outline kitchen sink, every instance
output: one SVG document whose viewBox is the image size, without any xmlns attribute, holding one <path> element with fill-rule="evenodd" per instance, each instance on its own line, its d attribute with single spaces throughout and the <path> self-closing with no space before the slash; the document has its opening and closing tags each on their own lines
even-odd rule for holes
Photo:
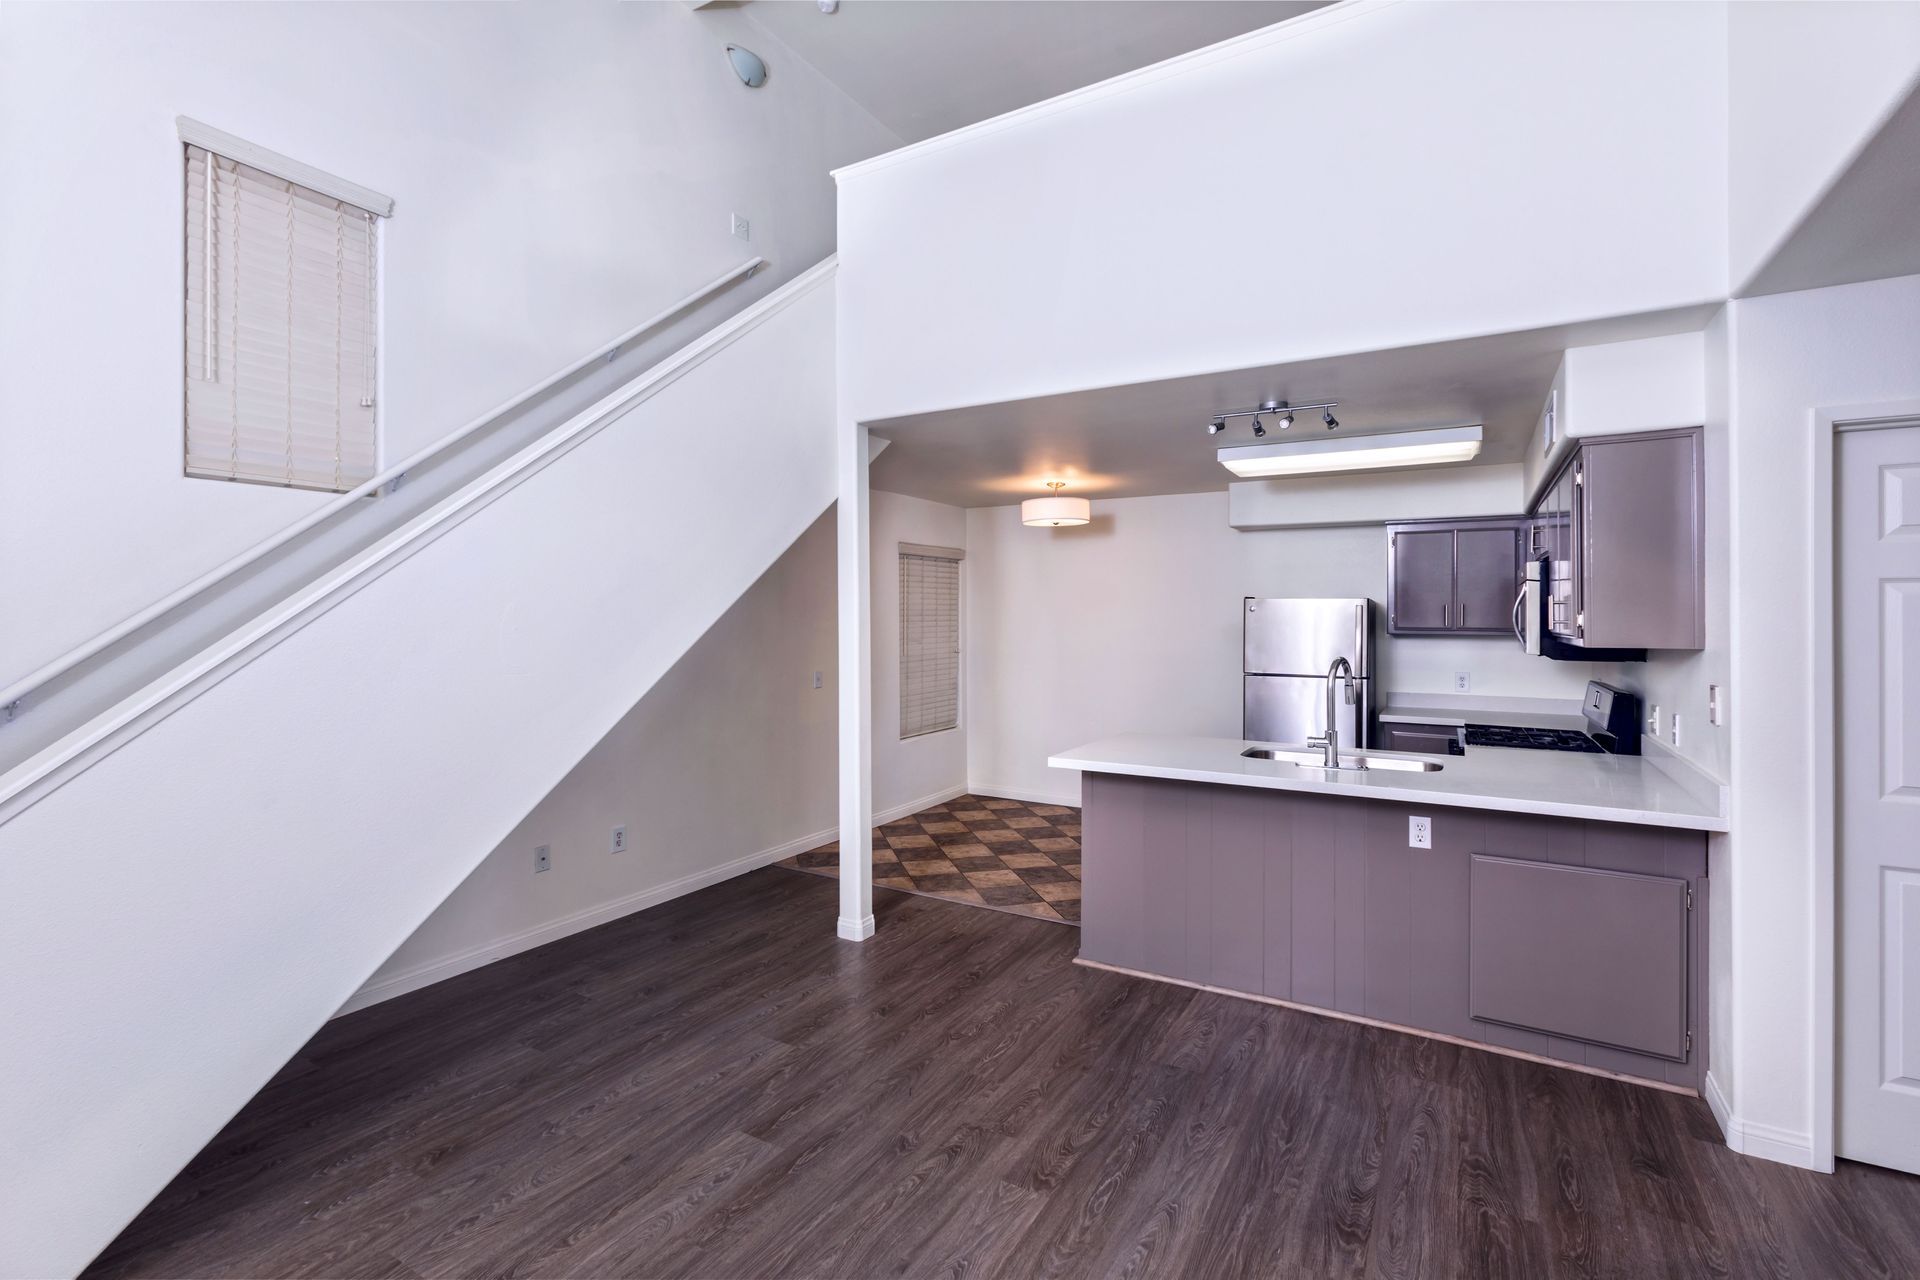
<svg viewBox="0 0 1920 1280">
<path fill-rule="evenodd" d="M 1402 756 L 1361 753 L 1343 754 L 1339 756 L 1339 769 L 1344 771 L 1381 770 L 1419 772 L 1436 772 L 1445 768 L 1441 763 Z M 1244 757 L 1325 769 L 1324 752 L 1307 749 L 1249 747 L 1241 753 Z"/>
</svg>

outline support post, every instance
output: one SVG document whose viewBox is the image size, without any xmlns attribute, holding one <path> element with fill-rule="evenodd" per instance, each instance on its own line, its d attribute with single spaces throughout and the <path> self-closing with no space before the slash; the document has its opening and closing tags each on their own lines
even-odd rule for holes
<svg viewBox="0 0 1920 1280">
<path fill-rule="evenodd" d="M 840 430 L 837 455 L 839 851 L 839 915 L 836 933 L 843 940 L 862 941 L 873 935 L 871 834 L 872 818 L 871 612 L 870 608 L 869 431 L 864 425 L 848 424 Z"/>
</svg>

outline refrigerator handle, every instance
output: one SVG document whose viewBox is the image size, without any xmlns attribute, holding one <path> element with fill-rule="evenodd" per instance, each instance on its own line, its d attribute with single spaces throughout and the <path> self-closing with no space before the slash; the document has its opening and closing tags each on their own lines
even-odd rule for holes
<svg viewBox="0 0 1920 1280">
<path fill-rule="evenodd" d="M 1354 651 L 1359 670 L 1355 674 L 1371 675 L 1370 662 L 1370 639 L 1368 623 L 1368 614 L 1369 602 L 1363 601 L 1355 605 L 1356 637 Z"/>
</svg>

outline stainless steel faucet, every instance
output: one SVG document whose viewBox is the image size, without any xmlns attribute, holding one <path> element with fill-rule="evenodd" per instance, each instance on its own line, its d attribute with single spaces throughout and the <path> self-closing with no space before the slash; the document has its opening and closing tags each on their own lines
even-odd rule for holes
<svg viewBox="0 0 1920 1280">
<path fill-rule="evenodd" d="M 1329 667 L 1326 678 L 1326 731 L 1323 737 L 1307 739 L 1307 746 L 1324 748 L 1324 767 L 1330 769 L 1340 768 L 1335 695 L 1336 681 L 1344 673 L 1344 702 L 1351 706 L 1356 699 L 1351 665 L 1345 657 L 1337 657 Z"/>
</svg>

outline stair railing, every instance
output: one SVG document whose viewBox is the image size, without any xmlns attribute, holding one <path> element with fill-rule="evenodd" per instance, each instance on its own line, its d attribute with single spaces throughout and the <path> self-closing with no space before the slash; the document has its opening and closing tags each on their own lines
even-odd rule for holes
<svg viewBox="0 0 1920 1280">
<path fill-rule="evenodd" d="M 144 627 L 266 557 L 303 534 L 455 446 L 600 359 L 612 357 L 626 343 L 696 305 L 735 282 L 751 276 L 767 262 L 758 255 L 729 270 L 564 367 L 339 496 L 238 555 L 212 569 L 0 690 L 0 725 L 14 718 L 24 698 Z"/>
</svg>

